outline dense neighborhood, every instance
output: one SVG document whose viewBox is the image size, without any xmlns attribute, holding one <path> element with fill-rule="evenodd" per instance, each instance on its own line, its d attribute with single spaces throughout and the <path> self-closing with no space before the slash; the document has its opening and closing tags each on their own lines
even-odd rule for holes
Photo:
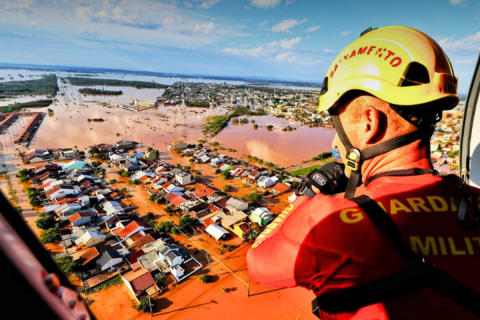
<svg viewBox="0 0 480 320">
<path fill-rule="evenodd" d="M 158 151 L 149 148 L 144 152 L 136 151 L 137 142 L 123 140 L 113 144 L 98 144 L 90 147 L 88 152 L 79 151 L 74 148 L 60 149 L 32 149 L 20 155 L 25 163 L 37 165 L 30 169 L 21 169 L 19 177 L 33 186 L 26 189 L 31 205 L 44 208 L 39 215 L 37 226 L 45 231 L 39 236 L 44 243 L 57 242 L 64 248 L 63 252 L 54 256 L 58 263 L 73 263 L 86 291 L 115 279 L 119 275 L 137 302 L 156 297 L 172 284 L 177 283 L 191 276 L 203 268 L 198 250 L 188 249 L 175 240 L 175 236 L 204 234 L 216 242 L 219 254 L 236 248 L 229 240 L 238 239 L 235 243 L 254 240 L 282 209 L 272 212 L 262 204 L 262 196 L 276 197 L 287 192 L 302 179 L 284 175 L 281 171 L 227 156 L 199 145 L 188 145 L 181 141 L 174 141 L 169 146 L 171 150 L 180 154 L 189 161 L 190 166 L 172 165 L 159 158 Z M 254 190 L 242 197 L 230 195 L 231 186 L 227 185 L 220 190 L 202 181 L 200 170 L 192 170 L 191 166 L 204 164 L 220 179 L 229 182 L 241 181 L 242 187 Z M 128 190 L 130 186 L 143 186 L 148 198 L 143 200 L 160 205 L 169 217 L 157 219 L 152 212 L 141 212 L 130 198 Z M 107 177 L 106 170 L 113 170 L 117 178 Z M 293 201 L 296 196 L 293 192 L 288 201 Z M 123 178 L 125 187 L 118 187 Z"/>
</svg>

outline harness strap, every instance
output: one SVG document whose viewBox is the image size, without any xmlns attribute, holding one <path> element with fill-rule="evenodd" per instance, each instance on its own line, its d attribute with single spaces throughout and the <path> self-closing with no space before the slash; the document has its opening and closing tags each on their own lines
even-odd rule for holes
<svg viewBox="0 0 480 320">
<path fill-rule="evenodd" d="M 331 313 L 351 312 L 365 306 L 384 301 L 407 293 L 416 291 L 426 286 L 430 287 L 449 298 L 478 316 L 480 316 L 480 294 L 418 256 L 405 245 L 401 235 L 391 217 L 372 199 L 364 195 L 353 199 L 369 218 L 375 226 L 384 233 L 409 266 L 407 269 L 389 275 L 359 286 L 344 289 L 340 291 L 321 294 L 314 302 L 314 312 L 318 317 L 320 311 Z"/>
<path fill-rule="evenodd" d="M 423 169 L 417 168 L 412 168 L 414 169 L 410 169 L 394 170 L 377 174 L 369 178 L 365 183 L 365 185 L 367 185 L 373 181 L 381 177 L 388 176 L 411 176 L 416 175 L 431 174 L 435 174 L 436 172 L 434 169 L 430 170 Z"/>
<path fill-rule="evenodd" d="M 330 108 L 329 112 L 337 133 L 347 153 L 346 165 L 352 169 L 351 177 L 348 182 L 345 194 L 345 198 L 350 199 L 354 197 L 354 194 L 361 177 L 361 167 L 364 161 L 366 160 L 393 150 L 407 145 L 432 134 L 434 129 L 432 128 L 420 128 L 416 130 L 372 146 L 362 150 L 356 149 L 352 144 L 345 131 L 336 108 Z M 355 159 L 350 159 L 349 156 L 353 150 L 355 154 Z"/>
</svg>

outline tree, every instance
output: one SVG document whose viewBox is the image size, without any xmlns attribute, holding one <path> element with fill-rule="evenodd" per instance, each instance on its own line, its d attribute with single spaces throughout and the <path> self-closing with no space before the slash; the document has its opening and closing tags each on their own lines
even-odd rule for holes
<svg viewBox="0 0 480 320">
<path fill-rule="evenodd" d="M 164 209 L 165 212 L 169 213 L 173 213 L 173 209 L 169 206 L 166 206 Z"/>
<path fill-rule="evenodd" d="M 37 192 L 36 188 L 31 187 L 27 187 L 26 190 L 27 196 L 30 196 L 32 194 L 37 194 Z"/>
<path fill-rule="evenodd" d="M 141 311 L 145 313 L 146 313 L 150 311 L 150 298 L 148 297 L 143 299 L 142 299 L 136 309 L 137 311 Z"/>
<path fill-rule="evenodd" d="M 230 177 L 230 172 L 228 171 L 224 171 L 220 173 L 220 178 L 224 180 L 228 180 Z"/>
<path fill-rule="evenodd" d="M 192 217 L 188 215 L 181 217 L 179 220 L 180 227 L 183 229 L 186 229 L 191 227 L 195 227 L 198 223 L 198 221 Z"/>
<path fill-rule="evenodd" d="M 173 226 L 171 230 L 172 235 L 176 236 L 180 234 L 181 232 L 181 231 L 178 226 Z"/>
<path fill-rule="evenodd" d="M 198 278 L 200 282 L 205 283 L 210 283 L 212 279 L 210 275 L 206 274 L 202 275 L 201 274 Z"/>
<path fill-rule="evenodd" d="M 228 192 L 232 190 L 234 188 L 230 185 L 225 185 L 222 189 L 223 192 Z"/>
<path fill-rule="evenodd" d="M 192 158 L 190 158 L 189 161 L 190 163 L 194 163 L 196 161 Z"/>
<path fill-rule="evenodd" d="M 96 168 L 100 166 L 101 164 L 101 163 L 96 161 L 92 161 L 91 163 L 92 167 Z"/>
<path fill-rule="evenodd" d="M 91 149 L 87 152 L 91 155 L 93 155 L 99 152 L 100 150 L 97 148 L 93 148 Z"/>
<path fill-rule="evenodd" d="M 78 262 L 77 261 L 73 261 L 73 257 L 71 256 L 66 255 L 58 258 L 55 258 L 54 260 L 60 268 L 65 275 L 67 276 L 78 271 L 79 271 L 80 266 Z"/>
<path fill-rule="evenodd" d="M 45 230 L 52 228 L 55 226 L 55 220 L 53 216 L 47 216 L 40 218 L 35 221 L 36 226 L 40 229 Z"/>
<path fill-rule="evenodd" d="M 41 242 L 45 244 L 49 243 L 53 243 L 61 240 L 61 235 L 59 229 L 56 227 L 48 229 L 41 233 L 40 238 L 41 238 Z"/>
<path fill-rule="evenodd" d="M 16 176 L 20 179 L 20 182 L 28 182 L 26 181 L 30 180 L 30 173 L 28 169 L 23 169 L 19 171 Z"/>
<path fill-rule="evenodd" d="M 184 171 L 189 172 L 191 171 L 191 167 L 189 166 L 184 166 L 183 169 Z"/>
<path fill-rule="evenodd" d="M 157 232 L 165 232 L 170 233 L 172 228 L 174 227 L 174 225 L 173 221 L 167 220 L 169 221 L 163 221 L 158 224 L 154 227 L 154 230 Z"/>
<path fill-rule="evenodd" d="M 164 285 L 166 280 L 167 280 L 167 276 L 164 274 L 159 274 L 156 280 L 156 282 L 157 284 L 162 286 Z"/>
<path fill-rule="evenodd" d="M 144 215 L 144 219 L 148 221 L 149 220 L 153 220 L 154 218 L 154 213 L 152 212 L 148 212 L 148 213 Z"/>
<path fill-rule="evenodd" d="M 129 172 L 124 170 L 121 174 L 122 177 L 129 177 L 130 175 L 130 173 Z"/>
<path fill-rule="evenodd" d="M 157 198 L 155 194 L 153 194 L 149 196 L 149 201 L 155 202 L 155 201 Z"/>
<path fill-rule="evenodd" d="M 29 201 L 32 206 L 37 207 L 41 205 L 42 203 L 42 201 L 37 197 L 39 196 L 36 196 L 29 198 Z"/>
<path fill-rule="evenodd" d="M 245 199 L 250 202 L 258 202 L 262 199 L 262 195 L 256 191 L 255 190 L 245 196 Z"/>
</svg>

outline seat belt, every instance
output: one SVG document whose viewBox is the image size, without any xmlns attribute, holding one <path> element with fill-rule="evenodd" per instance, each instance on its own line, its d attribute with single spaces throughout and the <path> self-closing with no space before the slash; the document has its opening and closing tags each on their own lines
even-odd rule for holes
<svg viewBox="0 0 480 320">
<path fill-rule="evenodd" d="M 381 230 L 387 237 L 409 266 L 407 269 L 397 272 L 362 285 L 344 289 L 336 292 L 327 292 L 318 296 L 312 303 L 313 313 L 319 317 L 320 311 L 331 313 L 351 312 L 363 307 L 390 299 L 405 294 L 416 291 L 426 286 L 434 289 L 480 317 L 480 294 L 417 255 L 404 244 L 402 237 L 391 217 L 379 206 L 377 202 L 365 195 L 353 199 L 369 218 L 375 226 Z"/>
</svg>

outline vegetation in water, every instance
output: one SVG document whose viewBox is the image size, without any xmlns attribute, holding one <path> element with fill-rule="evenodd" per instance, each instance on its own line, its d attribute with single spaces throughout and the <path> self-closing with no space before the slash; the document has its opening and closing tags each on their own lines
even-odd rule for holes
<svg viewBox="0 0 480 320">
<path fill-rule="evenodd" d="M 8 98 L 23 95 L 44 95 L 54 97 L 59 89 L 57 82 L 57 78 L 55 74 L 50 74 L 46 75 L 43 75 L 42 78 L 35 80 L 18 81 L 2 82 L 0 84 L 0 98 Z"/>
<path fill-rule="evenodd" d="M 27 102 L 19 103 L 15 103 L 7 107 L 3 108 L 2 107 L 2 112 L 11 112 L 22 111 L 20 110 L 24 108 L 41 107 L 46 107 L 52 104 L 54 100 L 50 99 L 45 99 L 41 100 L 36 100 Z"/>
<path fill-rule="evenodd" d="M 159 89 L 167 88 L 169 86 L 153 82 L 137 81 L 126 80 L 108 79 L 89 78 L 79 77 L 68 77 L 66 78 L 73 86 L 113 86 L 130 87 L 134 87 L 138 89 L 146 88 Z"/>
<path fill-rule="evenodd" d="M 123 94 L 122 90 L 106 90 L 91 88 L 83 88 L 78 90 L 79 92 L 80 93 L 86 95 L 121 95 Z"/>
<path fill-rule="evenodd" d="M 237 108 L 235 109 L 225 114 L 226 115 L 211 116 L 207 118 L 202 130 L 205 135 L 212 137 L 219 133 L 221 130 L 227 126 L 231 119 L 244 115 L 265 115 L 267 114 L 265 110 L 261 108 L 253 111 L 247 108 Z"/>
</svg>

